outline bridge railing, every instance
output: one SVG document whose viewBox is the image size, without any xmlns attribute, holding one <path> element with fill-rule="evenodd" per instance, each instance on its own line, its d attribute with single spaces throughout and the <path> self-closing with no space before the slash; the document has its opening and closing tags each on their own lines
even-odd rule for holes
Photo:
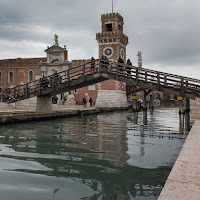
<svg viewBox="0 0 200 200">
<path fill-rule="evenodd" d="M 41 91 L 50 88 L 54 90 L 61 84 L 68 83 L 70 86 L 70 82 L 76 79 L 83 78 L 83 82 L 86 76 L 96 73 L 105 73 L 115 75 L 117 81 L 120 77 L 124 77 L 136 80 L 136 85 L 140 86 L 140 84 L 145 82 L 148 83 L 157 84 L 157 89 L 160 90 L 160 86 L 165 87 L 179 89 L 183 95 L 184 90 L 188 90 L 193 91 L 200 94 L 200 80 L 182 76 L 172 74 L 138 67 L 134 66 L 128 66 L 125 64 L 118 63 L 106 60 L 98 59 L 93 62 L 91 61 L 88 62 L 61 72 L 55 73 L 49 76 L 41 78 L 37 80 L 30 82 L 26 84 L 16 86 L 12 88 L 9 88 L 5 90 L 3 95 L 5 99 L 9 97 L 10 98 L 17 99 L 24 96 L 27 98 L 33 96 L 41 94 Z"/>
<path fill-rule="evenodd" d="M 114 73 L 121 76 L 127 76 L 132 78 L 139 82 L 139 81 L 151 83 L 154 83 L 158 85 L 158 91 L 160 86 L 169 87 L 171 87 L 182 90 L 187 89 L 192 90 L 196 92 L 200 92 L 200 80 L 182 76 L 172 74 L 163 72 L 141 68 L 134 66 L 128 67 L 127 69 L 127 65 L 123 64 L 119 64 L 122 66 L 122 71 L 121 69 L 117 63 L 109 62 L 108 72 Z"/>
</svg>

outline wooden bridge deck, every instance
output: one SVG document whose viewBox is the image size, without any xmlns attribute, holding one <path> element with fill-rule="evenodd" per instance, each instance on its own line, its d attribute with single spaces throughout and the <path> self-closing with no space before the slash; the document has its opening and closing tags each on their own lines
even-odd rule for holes
<svg viewBox="0 0 200 200">
<path fill-rule="evenodd" d="M 153 91 L 160 91 L 178 96 L 186 97 L 190 99 L 195 99 L 195 97 L 200 97 L 200 80 L 176 75 L 143 68 L 139 68 L 131 65 L 131 69 L 127 69 L 125 65 L 119 67 L 118 63 L 111 62 L 105 65 L 100 60 L 96 60 L 94 70 L 91 70 L 91 62 L 78 66 L 62 72 L 57 73 L 23 85 L 17 86 L 13 88 L 9 88 L 4 91 L 5 99 L 14 98 L 12 99 L 22 100 L 36 96 L 52 96 L 68 91 L 80 88 L 110 79 L 125 82 L 127 86 L 127 93 L 131 93 L 139 89 L 149 89 Z"/>
</svg>

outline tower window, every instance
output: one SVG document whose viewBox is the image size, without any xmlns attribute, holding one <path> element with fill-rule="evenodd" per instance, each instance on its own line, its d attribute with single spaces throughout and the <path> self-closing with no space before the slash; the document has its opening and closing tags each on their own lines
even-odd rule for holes
<svg viewBox="0 0 200 200">
<path fill-rule="evenodd" d="M 29 71 L 29 82 L 32 82 L 33 80 L 33 71 Z"/>
<path fill-rule="evenodd" d="M 108 23 L 110 24 L 106 24 L 107 30 L 108 31 L 112 31 L 112 23 Z"/>
<path fill-rule="evenodd" d="M 119 26 L 119 31 L 123 30 L 122 29 L 122 26 L 120 24 Z"/>
<path fill-rule="evenodd" d="M 2 72 L 0 72 L 0 82 L 2 82 Z"/>
<path fill-rule="evenodd" d="M 9 82 L 12 83 L 13 81 L 13 72 L 11 70 L 9 73 Z"/>
</svg>

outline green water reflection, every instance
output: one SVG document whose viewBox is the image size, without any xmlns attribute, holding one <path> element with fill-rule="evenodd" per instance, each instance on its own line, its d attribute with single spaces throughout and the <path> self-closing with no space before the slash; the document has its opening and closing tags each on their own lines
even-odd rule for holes
<svg viewBox="0 0 200 200">
<path fill-rule="evenodd" d="M 57 119 L 49 121 L 24 123 L 0 127 L 0 186 L 1 199 L 10 199 L 67 199 L 74 200 L 78 199 L 93 200 L 101 199 L 105 200 L 152 199 L 157 199 L 160 192 L 182 146 L 187 135 L 187 131 L 181 131 L 179 126 L 185 123 L 178 121 L 185 118 L 179 118 L 178 109 L 174 108 L 161 108 L 151 113 L 147 112 L 147 119 L 144 126 L 143 113 L 134 113 L 126 111 L 109 113 L 90 116 Z"/>
</svg>

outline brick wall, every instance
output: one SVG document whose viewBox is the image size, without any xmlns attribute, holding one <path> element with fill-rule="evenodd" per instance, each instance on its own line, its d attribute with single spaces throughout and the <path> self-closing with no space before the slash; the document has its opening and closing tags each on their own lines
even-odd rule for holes
<svg viewBox="0 0 200 200">
<path fill-rule="evenodd" d="M 1 87 L 3 91 L 4 89 L 5 88 L 10 87 L 15 85 L 19 85 L 19 84 L 28 82 L 29 76 L 29 71 L 32 71 L 33 73 L 33 80 L 37 79 L 38 76 L 41 76 L 41 71 L 39 66 L 39 62 L 45 62 L 46 60 L 46 58 L 32 58 L 24 59 L 18 58 L 20 59 L 14 59 L 0 60 L 0 68 L 2 79 L 0 83 L 0 89 Z M 13 74 L 13 82 L 9 82 L 9 72 L 12 72 Z"/>
</svg>

